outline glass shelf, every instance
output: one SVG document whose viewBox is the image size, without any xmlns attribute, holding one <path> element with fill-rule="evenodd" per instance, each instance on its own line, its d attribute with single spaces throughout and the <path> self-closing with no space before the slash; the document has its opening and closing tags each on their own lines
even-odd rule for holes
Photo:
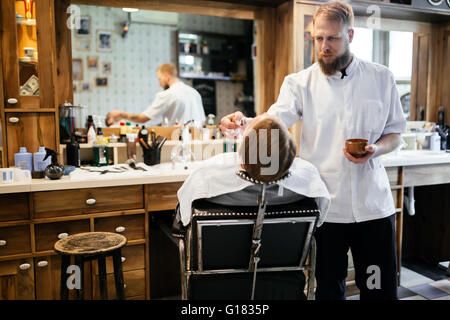
<svg viewBox="0 0 450 320">
<path fill-rule="evenodd" d="M 39 76 L 38 63 L 37 40 L 36 19 L 35 12 L 36 10 L 34 1 L 28 20 L 26 17 L 25 6 L 25 1 L 21 0 L 19 1 L 15 1 L 17 34 L 17 44 L 19 79 L 19 94 L 22 96 L 35 96 L 39 95 Z"/>
</svg>

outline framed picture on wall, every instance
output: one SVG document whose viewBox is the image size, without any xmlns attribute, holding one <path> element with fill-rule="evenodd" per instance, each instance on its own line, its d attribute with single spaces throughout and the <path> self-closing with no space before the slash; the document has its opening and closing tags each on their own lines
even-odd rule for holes
<svg viewBox="0 0 450 320">
<path fill-rule="evenodd" d="M 106 73 L 110 73 L 111 71 L 111 62 L 104 62 L 103 65 L 103 72 Z"/>
<path fill-rule="evenodd" d="M 91 43 L 90 39 L 76 39 L 75 46 L 77 51 L 78 50 L 89 51 L 90 49 L 90 43 Z"/>
<path fill-rule="evenodd" d="M 72 59 L 72 67 L 73 77 L 73 81 L 76 81 L 83 80 L 83 70 L 82 59 L 78 58 L 74 58 L 76 59 Z"/>
<path fill-rule="evenodd" d="M 87 59 L 87 65 L 89 70 L 97 70 L 98 68 L 98 57 L 96 56 L 88 56 Z"/>
<path fill-rule="evenodd" d="M 102 87 L 106 87 L 107 85 L 107 78 L 105 77 L 97 77 L 96 80 L 96 86 Z"/>
<path fill-rule="evenodd" d="M 112 50 L 112 31 L 102 30 L 97 30 L 97 35 L 96 39 L 97 47 L 97 51 L 102 52 L 111 52 Z"/>
<path fill-rule="evenodd" d="M 78 29 L 76 29 L 75 34 L 77 37 L 90 37 L 91 31 L 91 20 L 90 16 L 80 16 L 80 28 Z"/>
<path fill-rule="evenodd" d="M 82 83 L 81 86 L 81 91 L 84 92 L 91 91 L 91 87 L 90 83 Z"/>
</svg>

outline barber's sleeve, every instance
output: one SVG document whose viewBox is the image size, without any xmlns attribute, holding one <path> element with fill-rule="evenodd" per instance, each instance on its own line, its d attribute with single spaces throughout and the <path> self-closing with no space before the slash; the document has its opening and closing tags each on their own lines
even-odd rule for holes
<svg viewBox="0 0 450 320">
<path fill-rule="evenodd" d="M 142 113 L 149 117 L 152 124 L 157 125 L 161 124 L 163 120 L 162 117 L 164 113 L 165 113 L 167 109 L 169 104 L 167 100 L 168 99 L 165 99 L 163 95 L 159 94 L 157 94 L 154 100 L 150 106 Z"/>
<path fill-rule="evenodd" d="M 393 76 L 391 74 L 390 102 L 388 100 L 389 108 L 388 115 L 387 119 L 382 135 L 385 135 L 393 133 L 404 133 L 406 130 L 406 120 L 404 115 L 403 110 L 399 96 L 397 87 L 394 80 Z"/>
<path fill-rule="evenodd" d="M 295 84 L 293 78 L 285 77 L 282 85 L 280 91 L 277 101 L 270 107 L 267 113 L 279 117 L 283 121 L 287 128 L 289 128 L 294 124 L 301 118 L 303 110 L 303 106 L 300 93 L 296 89 Z"/>
</svg>

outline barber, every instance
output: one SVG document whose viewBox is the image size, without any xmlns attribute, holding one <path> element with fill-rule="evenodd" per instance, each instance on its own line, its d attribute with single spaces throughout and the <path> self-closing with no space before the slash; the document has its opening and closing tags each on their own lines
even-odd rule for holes
<svg viewBox="0 0 450 320">
<path fill-rule="evenodd" d="M 318 62 L 306 69 L 285 78 L 277 100 L 267 112 L 281 118 L 288 128 L 302 117 L 302 133 L 300 143 L 300 157 L 310 162 L 316 166 L 326 184 L 331 197 L 331 206 L 324 224 L 316 230 L 315 236 L 317 243 L 316 278 L 317 282 L 316 299 L 345 299 L 345 293 L 348 262 L 347 251 L 351 250 L 354 262 L 356 282 L 362 299 L 397 299 L 397 268 L 395 222 L 395 208 L 387 175 L 378 156 L 392 151 L 401 144 L 400 133 L 405 131 L 406 124 L 393 75 L 385 66 L 357 59 L 348 49 L 354 34 L 353 25 L 354 17 L 352 8 L 346 3 L 331 1 L 320 6 L 314 16 L 313 21 L 315 47 L 318 55 Z M 363 158 L 355 158 L 345 150 L 345 140 L 352 138 L 368 138 L 367 153 Z M 241 112 L 222 117 L 221 126 L 222 131 L 238 129 L 243 117 Z"/>
<path fill-rule="evenodd" d="M 136 123 L 144 123 L 151 120 L 151 125 L 161 125 L 165 117 L 168 121 L 165 125 L 171 126 L 177 123 L 181 125 L 192 119 L 196 125 L 200 126 L 206 119 L 203 107 L 201 96 L 196 90 L 180 81 L 177 75 L 176 67 L 172 64 L 164 64 L 158 67 L 157 74 L 159 85 L 165 90 L 158 93 L 150 106 L 143 113 L 131 113 L 118 110 L 114 110 L 109 112 L 106 117 L 107 124 L 110 125 L 122 119 L 129 120 Z"/>
</svg>

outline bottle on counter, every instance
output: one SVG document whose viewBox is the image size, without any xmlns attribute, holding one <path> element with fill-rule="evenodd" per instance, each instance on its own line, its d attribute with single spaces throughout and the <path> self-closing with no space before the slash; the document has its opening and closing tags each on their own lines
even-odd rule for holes
<svg viewBox="0 0 450 320">
<path fill-rule="evenodd" d="M 86 128 L 89 129 L 91 125 L 94 125 L 95 126 L 94 122 L 93 117 L 92 115 L 88 115 L 87 121 L 86 124 Z"/>
<path fill-rule="evenodd" d="M 132 128 L 132 133 L 137 134 L 139 134 L 140 130 L 140 128 L 138 124 L 134 124 L 136 125 Z"/>
<path fill-rule="evenodd" d="M 130 122 L 126 122 L 126 132 L 127 134 L 132 133 L 132 129 L 131 124 Z"/>
<path fill-rule="evenodd" d="M 126 142 L 126 126 L 125 122 L 120 122 L 120 142 Z"/>
<path fill-rule="evenodd" d="M 42 160 L 45 158 L 46 154 L 45 147 L 41 146 L 40 146 L 38 150 L 38 151 L 33 154 L 33 165 L 32 178 L 45 178 L 45 168 L 49 165 L 51 164 L 51 159 L 47 159 L 46 161 Z"/>
<path fill-rule="evenodd" d="M 148 131 L 143 124 L 142 127 L 138 134 L 138 140 L 140 141 L 141 137 L 145 142 L 146 143 L 148 143 Z"/>
<path fill-rule="evenodd" d="M 31 173 L 33 168 L 32 165 L 32 154 L 28 152 L 27 151 L 26 147 L 20 147 L 19 152 L 14 154 L 15 167 L 18 168 L 25 170 L 29 170 L 31 175 Z"/>
<path fill-rule="evenodd" d="M 80 147 L 76 140 L 74 135 L 72 135 L 71 138 L 71 142 L 66 144 L 67 156 L 67 164 L 70 165 L 77 167 L 80 167 Z"/>
<path fill-rule="evenodd" d="M 441 149 L 441 138 L 438 132 L 433 132 L 430 138 L 430 150 L 433 151 L 440 151 Z"/>
<path fill-rule="evenodd" d="M 207 141 L 210 140 L 210 129 L 207 128 L 205 124 L 202 129 L 202 139 L 203 141 Z"/>
<path fill-rule="evenodd" d="M 91 124 L 89 130 L 88 129 L 87 140 L 88 144 L 94 144 L 96 140 L 96 135 L 95 131 L 94 126 L 95 125 Z"/>
<path fill-rule="evenodd" d="M 136 141 L 137 135 L 132 133 L 128 133 L 127 136 L 127 158 L 130 159 L 136 159 Z"/>
<path fill-rule="evenodd" d="M 64 166 L 63 166 L 57 162 L 57 152 L 51 149 L 47 148 L 45 148 L 46 152 L 46 156 L 44 157 L 44 161 L 48 159 L 50 156 L 51 160 L 51 164 L 46 167 L 45 170 L 45 176 L 52 180 L 59 179 L 64 175 Z"/>
</svg>

